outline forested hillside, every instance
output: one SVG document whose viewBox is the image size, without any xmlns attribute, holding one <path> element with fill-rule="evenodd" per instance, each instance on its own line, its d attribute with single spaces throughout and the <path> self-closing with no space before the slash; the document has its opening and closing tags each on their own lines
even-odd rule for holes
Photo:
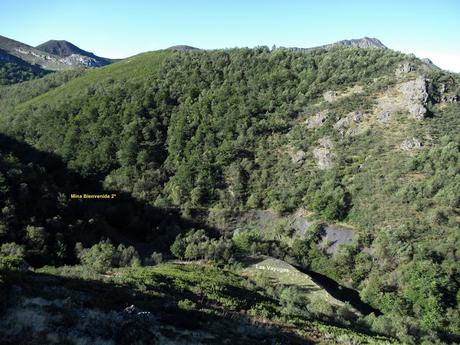
<svg viewBox="0 0 460 345">
<path fill-rule="evenodd" d="M 34 265 L 74 263 L 83 257 L 74 252 L 76 242 L 83 242 L 85 248 L 108 236 L 116 242 L 143 243 L 156 254 L 173 255 L 186 260 L 212 258 L 220 262 L 237 259 L 239 255 L 270 255 L 323 274 L 359 292 L 362 300 L 383 313 L 347 325 L 413 343 L 457 342 L 460 336 L 458 251 L 460 243 L 460 77 L 427 64 L 412 56 L 388 50 L 339 47 L 299 52 L 261 47 L 253 49 L 166 51 L 147 53 L 95 70 L 60 73 L 0 89 L 0 128 L 4 142 L 25 144 L 30 156 L 22 156 L 15 145 L 1 145 L 0 241 L 25 245 L 25 256 Z M 301 209 L 316 225 L 303 234 L 281 225 L 266 233 L 250 228 L 231 233 L 230 218 L 237 218 L 249 210 L 269 210 L 281 218 Z M 342 223 L 354 230 L 354 240 L 331 255 L 318 246 L 320 223 Z M 124 204 L 106 202 L 95 206 L 85 201 L 68 201 L 71 193 L 121 193 Z M 178 236 L 199 224 L 208 231 Z M 51 166 L 37 155 L 57 160 Z"/>
<path fill-rule="evenodd" d="M 15 56 L 9 54 L 1 48 L 0 50 L 0 86 L 5 85 L 9 85 L 25 81 L 42 77 L 48 73 L 48 72 L 36 65 L 30 64 L 20 59 Z"/>
</svg>

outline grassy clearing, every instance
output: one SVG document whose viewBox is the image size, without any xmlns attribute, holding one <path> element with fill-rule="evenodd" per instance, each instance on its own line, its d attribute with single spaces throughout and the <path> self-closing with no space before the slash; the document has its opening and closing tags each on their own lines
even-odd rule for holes
<svg viewBox="0 0 460 345">
<path fill-rule="evenodd" d="M 274 285 L 282 287 L 295 286 L 299 288 L 303 293 L 302 296 L 307 299 L 316 299 L 335 307 L 339 307 L 344 305 L 344 303 L 334 298 L 325 290 L 312 280 L 312 278 L 306 274 L 302 273 L 291 265 L 283 261 L 272 258 L 266 258 L 250 265 L 243 270 L 243 275 L 253 279 L 259 279 L 262 277 L 268 278 L 269 282 Z"/>
</svg>

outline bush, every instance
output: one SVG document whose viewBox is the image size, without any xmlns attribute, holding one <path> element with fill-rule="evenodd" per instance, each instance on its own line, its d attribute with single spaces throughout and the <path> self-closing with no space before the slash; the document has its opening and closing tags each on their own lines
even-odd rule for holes
<svg viewBox="0 0 460 345">
<path fill-rule="evenodd" d="M 178 301 L 177 305 L 180 309 L 188 311 L 195 310 L 197 306 L 196 303 L 188 299 L 184 299 L 179 301 Z"/>
<path fill-rule="evenodd" d="M 117 257 L 117 252 L 114 246 L 109 242 L 107 241 L 103 241 L 99 243 L 94 245 L 90 249 L 85 249 L 81 252 L 80 257 L 81 263 L 87 267 L 99 273 L 105 272 L 111 268 L 115 266 L 116 261 Z"/>
<path fill-rule="evenodd" d="M 233 240 L 233 244 L 235 245 L 236 249 L 240 251 L 245 253 L 256 254 L 258 248 L 258 244 L 262 242 L 262 238 L 260 234 L 255 230 L 249 230 L 245 231 L 241 231 L 234 233 Z"/>
<path fill-rule="evenodd" d="M 24 260 L 25 255 L 25 251 L 23 247 L 15 243 L 5 243 L 0 246 L 0 271 L 7 270 L 19 270 L 27 268 L 27 264 Z"/>
<path fill-rule="evenodd" d="M 120 244 L 117 248 L 117 255 L 116 260 L 114 264 L 117 266 L 121 267 L 134 266 L 140 266 L 140 257 L 138 253 L 133 246 L 126 247 L 122 244 Z"/>
<path fill-rule="evenodd" d="M 310 315 L 307 299 L 304 292 L 297 286 L 290 286 L 283 289 L 279 297 L 280 303 L 283 307 L 283 313 L 293 316 L 304 317 L 309 317 Z"/>
<path fill-rule="evenodd" d="M 163 260 L 163 254 L 158 252 L 153 252 L 150 257 L 148 261 L 150 265 L 156 265 L 160 264 Z"/>
<path fill-rule="evenodd" d="M 211 239 L 205 234 L 204 230 L 200 229 L 195 231 L 194 230 L 190 231 L 184 236 L 180 234 L 176 238 L 170 249 L 172 254 L 178 258 L 188 260 L 203 259 L 219 261 L 220 260 L 228 261 L 231 257 L 232 253 L 232 242 L 222 238 L 218 239 Z"/>
</svg>

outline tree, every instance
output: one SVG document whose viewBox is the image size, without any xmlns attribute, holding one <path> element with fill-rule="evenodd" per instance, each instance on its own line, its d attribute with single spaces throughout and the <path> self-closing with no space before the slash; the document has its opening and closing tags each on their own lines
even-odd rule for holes
<svg viewBox="0 0 460 345">
<path fill-rule="evenodd" d="M 82 264 L 96 272 L 101 273 L 105 272 L 111 268 L 115 266 L 117 253 L 115 248 L 110 242 L 106 241 L 102 241 L 94 245 L 88 249 L 84 249 L 80 255 L 80 259 Z"/>
<path fill-rule="evenodd" d="M 19 270 L 28 266 L 24 260 L 25 256 L 25 252 L 24 247 L 19 245 L 15 243 L 5 243 L 0 246 L 0 271 L 7 270 Z"/>
<path fill-rule="evenodd" d="M 130 246 L 126 247 L 122 244 L 120 244 L 117 248 L 117 256 L 115 260 L 116 261 L 116 265 L 120 267 L 135 266 L 139 266 L 140 264 L 140 257 L 138 253 L 133 246 Z"/>
<path fill-rule="evenodd" d="M 184 259 L 184 255 L 186 248 L 187 244 L 185 239 L 184 239 L 182 234 L 179 234 L 173 243 L 170 248 L 171 253 L 176 257 L 180 259 Z"/>
</svg>

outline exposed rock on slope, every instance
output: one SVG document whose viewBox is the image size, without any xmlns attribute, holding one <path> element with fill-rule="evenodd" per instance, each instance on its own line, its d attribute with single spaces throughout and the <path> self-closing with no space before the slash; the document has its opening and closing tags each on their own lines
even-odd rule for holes
<svg viewBox="0 0 460 345">
<path fill-rule="evenodd" d="M 415 79 L 398 84 L 394 87 L 387 90 L 376 99 L 377 105 L 376 111 L 378 120 L 383 123 L 388 122 L 397 111 L 407 111 L 415 119 L 423 119 L 428 115 L 426 107 L 428 98 L 427 85 L 427 81 L 424 76 L 419 76 Z"/>
<path fill-rule="evenodd" d="M 326 102 L 333 103 L 337 101 L 337 92 L 333 91 L 327 91 L 323 93 L 323 97 Z"/>
<path fill-rule="evenodd" d="M 346 115 L 346 116 L 335 123 L 334 128 L 339 132 L 342 137 L 346 134 L 349 135 L 358 134 L 363 130 L 355 126 L 362 122 L 368 115 L 359 110 L 350 113 Z"/>
<path fill-rule="evenodd" d="M 424 146 L 423 145 L 418 139 L 414 138 L 410 138 L 405 140 L 401 143 L 400 148 L 405 151 L 411 151 L 420 149 Z"/>
<path fill-rule="evenodd" d="M 333 144 L 331 138 L 324 137 L 319 140 L 319 146 L 313 150 L 313 154 L 315 158 L 317 163 L 317 167 L 321 170 L 325 170 L 331 168 L 334 160 L 336 156 L 333 150 Z"/>
<path fill-rule="evenodd" d="M 361 48 L 376 48 L 387 49 L 387 48 L 381 41 L 376 38 L 373 38 L 366 37 L 359 39 L 343 40 L 330 44 L 320 47 L 328 48 L 336 46 L 349 46 Z"/>
<path fill-rule="evenodd" d="M 0 49 L 3 49 L 7 53 L 33 65 L 37 65 L 45 69 L 52 70 L 59 70 L 68 69 L 74 67 L 97 67 L 109 64 L 111 61 L 107 59 L 97 57 L 93 54 L 84 51 L 77 47 L 75 47 L 79 52 L 83 52 L 87 55 L 83 55 L 79 53 L 74 53 L 64 57 L 41 50 L 20 42 L 10 39 L 6 37 L 0 36 Z"/>
<path fill-rule="evenodd" d="M 295 165 L 300 166 L 304 161 L 306 157 L 306 153 L 302 150 L 298 150 L 294 152 L 290 151 L 289 154 L 291 158 L 292 163 Z"/>
<path fill-rule="evenodd" d="M 86 51 L 65 40 L 51 40 L 37 46 L 36 49 L 61 57 L 63 62 L 71 65 L 80 64 L 86 67 L 98 67 L 106 65 L 111 63 L 111 60 L 97 56 L 95 54 Z"/>
<path fill-rule="evenodd" d="M 428 98 L 428 94 L 426 88 L 426 81 L 423 76 L 419 76 L 417 79 L 403 83 L 400 87 L 400 90 L 403 95 L 405 104 L 407 109 L 414 118 L 418 119 L 422 119 L 426 117 L 427 113 L 427 109 L 425 108 Z"/>
<path fill-rule="evenodd" d="M 365 38 L 355 39 L 343 40 L 329 44 L 324 45 L 315 47 L 307 48 L 301 48 L 297 47 L 287 48 L 288 49 L 294 51 L 306 52 L 317 49 L 328 49 L 339 46 L 351 47 L 364 48 L 373 48 L 388 49 L 381 41 L 376 38 L 363 37 Z"/>
<path fill-rule="evenodd" d="M 319 127 L 324 123 L 328 116 L 329 112 L 329 110 L 327 109 L 317 113 L 313 116 L 305 121 L 305 123 L 307 126 L 307 127 L 311 129 Z"/>
<path fill-rule="evenodd" d="M 413 67 L 412 66 L 409 62 L 405 62 L 395 71 L 396 76 L 401 76 L 408 73 L 412 71 Z"/>
</svg>

